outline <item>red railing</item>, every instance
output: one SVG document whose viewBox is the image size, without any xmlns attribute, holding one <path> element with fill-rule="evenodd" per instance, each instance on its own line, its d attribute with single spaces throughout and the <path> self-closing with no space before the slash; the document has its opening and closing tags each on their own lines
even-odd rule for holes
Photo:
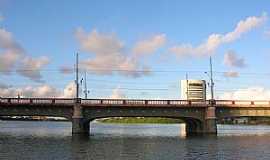
<svg viewBox="0 0 270 160">
<path fill-rule="evenodd" d="M 120 105 L 124 106 L 127 105 L 131 106 L 134 105 L 161 106 L 185 106 L 189 105 L 196 106 L 206 106 L 211 105 L 211 103 L 218 107 L 220 106 L 225 107 L 223 106 L 228 106 L 232 107 L 237 106 L 270 106 L 270 101 L 266 101 L 260 100 L 260 101 L 238 100 L 221 100 L 209 101 L 211 100 L 204 101 L 200 101 L 178 100 L 153 100 L 131 99 L 79 99 L 79 103 L 86 105 Z M 76 99 L 68 98 L 0 98 L 0 103 L 17 104 L 72 104 L 76 103 Z"/>
<path fill-rule="evenodd" d="M 264 100 L 258 100 L 254 101 L 246 100 L 215 100 L 216 105 L 218 106 L 222 105 L 220 106 L 225 105 L 233 105 L 231 106 L 236 105 L 234 106 L 244 105 L 248 106 L 252 105 L 256 106 L 255 105 L 259 106 L 257 105 L 269 105 L 270 107 L 270 101 Z"/>
<path fill-rule="evenodd" d="M 146 105 L 151 106 L 158 105 L 158 106 L 162 105 L 166 106 L 167 105 L 202 105 L 206 105 L 209 103 L 206 101 L 196 101 L 178 100 L 149 100 L 131 99 L 82 99 L 81 102 L 82 104 L 91 105 Z"/>
<path fill-rule="evenodd" d="M 4 103 L 17 104 L 70 104 L 75 103 L 75 100 L 77 99 L 63 98 L 0 98 L 0 103 Z"/>
</svg>

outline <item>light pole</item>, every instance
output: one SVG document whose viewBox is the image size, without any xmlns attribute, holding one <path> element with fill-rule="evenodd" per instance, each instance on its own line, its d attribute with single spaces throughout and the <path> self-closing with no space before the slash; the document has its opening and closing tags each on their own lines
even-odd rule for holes
<svg viewBox="0 0 270 160">
<path fill-rule="evenodd" d="M 206 125 L 205 131 L 206 133 L 215 134 L 217 133 L 216 116 L 215 102 L 214 97 L 214 87 L 213 76 L 212 63 L 212 59 L 210 55 L 210 79 L 211 95 L 210 103 L 209 107 L 206 108 L 206 114 L 205 118 L 206 122 L 205 127 Z M 208 73 L 207 75 L 209 76 Z"/>
<path fill-rule="evenodd" d="M 84 80 L 84 92 L 83 90 L 85 97 L 86 100 L 88 96 L 88 92 L 89 94 L 90 92 L 87 88 L 87 81 L 86 76 L 87 78 L 87 73 L 85 69 Z"/>
<path fill-rule="evenodd" d="M 75 79 L 76 87 L 76 103 L 80 102 L 79 101 L 78 98 L 79 100 L 79 79 L 78 81 L 79 75 L 78 76 L 79 69 L 78 64 L 79 62 L 78 53 L 76 53 L 76 81 Z"/>
<path fill-rule="evenodd" d="M 211 90 L 211 100 L 214 100 L 214 86 L 213 77 L 212 64 L 212 59 L 210 55 L 210 76 Z"/>
<path fill-rule="evenodd" d="M 210 76 L 208 72 L 204 72 L 210 79 L 210 85 L 211 99 L 209 100 L 213 101 L 214 99 L 214 87 L 213 76 L 212 63 L 212 59 L 210 55 Z"/>
</svg>

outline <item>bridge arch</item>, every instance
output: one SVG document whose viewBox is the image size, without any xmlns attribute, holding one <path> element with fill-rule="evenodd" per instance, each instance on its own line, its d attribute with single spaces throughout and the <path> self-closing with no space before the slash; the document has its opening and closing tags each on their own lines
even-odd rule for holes
<svg viewBox="0 0 270 160">
<path fill-rule="evenodd" d="M 164 118 L 179 119 L 184 121 L 185 125 L 186 135 L 192 135 L 200 133 L 203 133 L 203 123 L 204 125 L 203 120 L 192 117 L 184 117 L 166 116 L 146 116 L 144 117 L 155 118 Z M 84 124 L 83 124 L 86 129 L 90 129 L 90 126 L 91 122 L 98 119 L 109 118 L 120 117 L 118 116 L 98 116 L 96 117 L 92 117 L 84 120 Z M 135 116 L 120 116 L 123 117 L 137 117 Z"/>
<path fill-rule="evenodd" d="M 66 106 L 61 106 L 61 107 L 49 105 L 38 106 L 27 104 L 18 104 L 18 105 L 10 107 L 8 105 L 7 107 L 3 106 L 0 105 L 0 111 L 1 109 L 0 116 L 40 116 L 59 117 L 63 117 L 71 121 L 72 119 L 72 115 L 73 111 L 72 107 Z"/>
<path fill-rule="evenodd" d="M 203 107 L 188 107 L 184 108 L 178 107 L 161 107 L 163 106 L 149 108 L 144 106 L 140 107 L 101 107 L 99 106 L 95 107 L 84 107 L 83 111 L 84 123 L 88 123 L 83 125 L 90 125 L 90 121 L 92 121 L 96 119 L 112 117 L 159 117 L 166 118 L 181 119 L 185 122 L 186 126 L 186 130 L 187 134 L 202 133 L 204 129 L 205 112 L 205 108 Z M 86 129 L 88 128 L 90 127 L 86 127 Z"/>
</svg>

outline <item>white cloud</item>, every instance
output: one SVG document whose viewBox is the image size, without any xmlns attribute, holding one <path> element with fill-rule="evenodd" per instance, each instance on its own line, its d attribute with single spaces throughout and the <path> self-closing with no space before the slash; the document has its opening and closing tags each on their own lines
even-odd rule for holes
<svg viewBox="0 0 270 160">
<path fill-rule="evenodd" d="M 158 49 L 165 44 L 166 40 L 166 35 L 164 34 L 158 34 L 160 35 L 155 35 L 147 39 L 137 42 L 134 47 L 133 50 L 132 50 L 135 55 L 138 56 L 145 54 L 150 54 L 154 52 Z"/>
<path fill-rule="evenodd" d="M 239 73 L 234 71 L 228 71 L 230 72 L 226 72 L 225 71 L 224 76 L 230 78 L 235 78 L 239 76 Z"/>
<path fill-rule="evenodd" d="M 33 58 L 29 57 L 25 57 L 24 60 L 23 58 L 20 65 L 18 70 L 17 68 L 17 72 L 21 75 L 29 78 L 34 81 L 40 82 L 42 77 L 40 71 L 40 69 L 49 63 L 49 59 L 46 57 Z"/>
<path fill-rule="evenodd" d="M 14 68 L 18 67 L 17 72 L 21 75 L 31 79 L 32 80 L 41 82 L 41 77 L 40 70 L 41 68 L 49 63 L 49 61 L 47 57 L 41 57 L 36 59 L 31 57 L 27 56 L 23 48 L 13 37 L 12 33 L 5 30 L 6 29 L 0 28 L 0 73 L 7 74 L 9 74 Z"/>
<path fill-rule="evenodd" d="M 11 87 L 11 86 L 4 84 L 0 83 L 0 87 L 1 89 L 5 89 Z"/>
<path fill-rule="evenodd" d="M 21 46 L 15 41 L 11 33 L 2 28 L 0 28 L 0 71 L 2 71 L 1 73 L 7 74 L 14 68 L 17 61 L 22 56 L 24 51 L 23 50 Z"/>
<path fill-rule="evenodd" d="M 149 72 L 149 68 L 140 64 L 138 57 L 133 57 L 127 53 L 124 47 L 124 43 L 119 40 L 114 34 L 108 34 L 100 33 L 94 30 L 88 34 L 81 28 L 76 31 L 75 35 L 78 40 L 80 45 L 80 49 L 94 55 L 93 57 L 81 61 L 80 66 L 84 69 L 89 70 L 97 74 L 105 75 L 110 74 L 117 73 L 124 76 L 134 77 L 138 77 L 144 75 Z"/>
<path fill-rule="evenodd" d="M 13 50 L 8 50 L 4 52 L 5 53 L 0 54 L 0 69 L 1 73 L 8 74 L 10 73 L 15 66 L 17 61 L 21 55 L 17 53 L 12 51 Z"/>
<path fill-rule="evenodd" d="M 22 47 L 15 41 L 13 37 L 11 32 L 9 32 L 2 28 L 0 28 L 0 48 L 3 49 L 11 50 L 19 54 L 20 53 L 24 52 L 23 51 Z"/>
<path fill-rule="evenodd" d="M 44 84 L 46 85 L 42 85 L 37 87 L 31 87 L 31 86 L 24 88 L 23 89 L 21 92 L 25 97 L 58 97 L 60 93 L 57 89 L 51 86 Z"/>
<path fill-rule="evenodd" d="M 112 95 L 109 97 L 112 99 L 121 99 L 126 98 L 126 95 L 121 91 L 119 87 L 116 88 L 112 90 Z"/>
<path fill-rule="evenodd" d="M 79 40 L 81 50 L 98 55 L 104 55 L 117 53 L 121 52 L 121 48 L 122 50 L 124 45 L 114 34 L 104 34 L 100 33 L 95 30 L 94 30 L 88 34 L 81 28 L 79 28 L 75 33 L 76 38 Z"/>
<path fill-rule="evenodd" d="M 76 96 L 76 86 L 75 82 L 72 82 L 68 83 L 65 87 L 63 92 L 63 96 L 61 97 L 71 98 Z"/>
<path fill-rule="evenodd" d="M 239 89 L 235 91 L 231 92 L 226 92 L 218 97 L 218 99 L 231 100 L 269 100 L 270 98 L 270 90 L 267 89 L 262 87 L 248 87 L 250 88 L 243 89 Z"/>
<path fill-rule="evenodd" d="M 49 97 L 62 98 L 70 98 L 75 97 L 76 91 L 76 87 L 74 82 L 71 82 L 67 84 L 63 90 L 56 88 L 47 84 L 37 85 L 39 86 L 34 86 L 28 85 L 20 87 L 15 87 L 4 84 L 0 84 L 0 97 L 17 97 L 19 94 L 20 96 L 21 97 L 30 97 L 28 98 L 34 97 L 51 98 Z"/>
<path fill-rule="evenodd" d="M 3 97 L 16 97 L 19 95 L 22 97 L 60 97 L 58 96 L 62 93 L 61 92 L 57 90 L 57 89 L 46 84 L 35 87 L 31 86 L 26 86 L 17 88 L 11 87 L 13 86 L 0 87 L 0 96 Z"/>
<path fill-rule="evenodd" d="M 239 58 L 236 53 L 232 50 L 230 50 L 226 52 L 224 56 L 224 64 L 230 67 L 244 67 L 246 66 L 245 59 L 243 58 Z"/>
<path fill-rule="evenodd" d="M 266 21 L 267 17 L 268 16 L 264 13 L 261 17 L 254 17 L 256 16 L 249 17 L 244 20 L 239 21 L 234 31 L 227 33 L 223 38 L 224 43 L 232 42 L 233 41 L 240 38 L 242 35 L 243 34 L 261 25 Z"/>
<path fill-rule="evenodd" d="M 60 69 L 60 73 L 65 74 L 72 74 L 74 72 L 74 68 L 67 66 L 61 66 Z"/>
<path fill-rule="evenodd" d="M 248 32 L 253 29 L 261 25 L 265 22 L 267 18 L 266 14 L 261 15 L 263 16 L 258 17 L 252 16 L 254 17 L 248 17 L 244 20 L 239 21 L 234 30 L 225 34 L 215 34 L 217 33 L 212 34 L 203 42 L 197 46 L 192 46 L 192 44 L 187 43 L 174 46 L 170 48 L 169 49 L 170 52 L 175 54 L 180 57 L 192 56 L 193 57 L 201 57 L 208 56 L 214 54 L 217 48 L 221 45 L 226 43 L 230 43 L 240 38 L 243 34 Z"/>
</svg>

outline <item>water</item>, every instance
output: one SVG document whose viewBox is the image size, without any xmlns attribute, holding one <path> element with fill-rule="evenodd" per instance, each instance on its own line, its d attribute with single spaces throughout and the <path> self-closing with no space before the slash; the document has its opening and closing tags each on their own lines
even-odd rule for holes
<svg viewBox="0 0 270 160">
<path fill-rule="evenodd" d="M 91 132 L 90 139 L 71 137 L 71 123 L 67 122 L 40 122 L 18 121 L 0 121 L 0 159 L 23 159 L 27 160 L 32 159 L 61 159 L 65 160 L 72 159 L 118 160 L 138 160 L 142 159 L 149 160 L 172 160 L 185 159 L 189 160 L 198 159 L 202 160 L 215 159 L 233 160 L 238 159 L 250 160 L 259 159 L 265 160 L 270 158 L 270 126 L 262 126 L 218 125 L 218 136 L 209 136 L 185 137 L 183 124 L 157 125 L 150 124 L 144 125 L 118 125 L 94 123 L 91 124 Z"/>
</svg>

